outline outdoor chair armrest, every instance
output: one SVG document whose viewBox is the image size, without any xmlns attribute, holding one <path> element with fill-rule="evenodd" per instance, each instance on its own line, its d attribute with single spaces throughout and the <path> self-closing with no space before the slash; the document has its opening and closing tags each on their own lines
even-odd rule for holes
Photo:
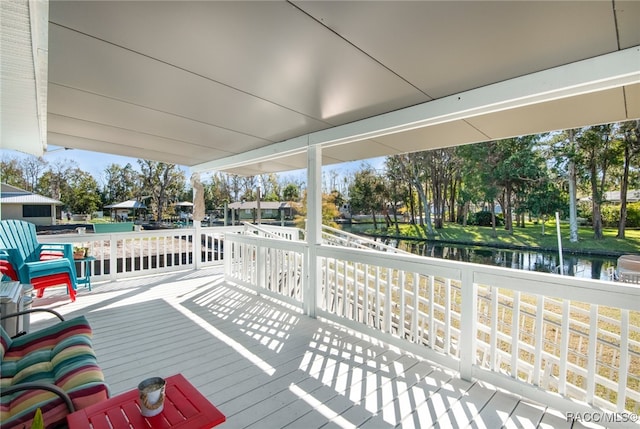
<svg viewBox="0 0 640 429">
<path fill-rule="evenodd" d="M 0 258 L 9 261 L 15 268 L 18 273 L 25 262 L 17 249 L 13 248 L 2 248 L 0 251 Z"/>
<path fill-rule="evenodd" d="M 35 308 L 33 309 L 25 310 L 5 315 L 0 315 L 0 320 L 2 320 L 13 317 L 17 317 L 21 315 L 33 313 L 38 312 L 47 312 L 53 314 L 57 317 L 62 321 L 64 321 L 65 320 L 63 316 L 59 313 L 53 310 L 44 308 Z"/>
<path fill-rule="evenodd" d="M 73 259 L 73 245 L 70 243 L 40 243 L 39 253 L 41 254 L 47 252 L 61 253 L 64 257 Z"/>
<path fill-rule="evenodd" d="M 0 393 L 0 396 L 4 396 L 10 394 L 20 391 L 29 390 L 45 390 L 53 393 L 59 396 L 65 403 L 70 413 L 75 412 L 75 408 L 69 395 L 59 387 L 53 384 L 38 382 L 26 382 L 10 386 L 4 387 Z"/>
</svg>

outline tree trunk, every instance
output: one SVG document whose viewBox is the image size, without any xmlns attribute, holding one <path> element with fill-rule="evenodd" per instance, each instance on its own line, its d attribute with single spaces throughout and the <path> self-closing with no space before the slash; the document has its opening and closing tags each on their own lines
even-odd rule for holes
<svg viewBox="0 0 640 429">
<path fill-rule="evenodd" d="M 397 210 L 394 203 L 393 215 L 393 219 L 394 221 L 396 234 L 398 235 L 400 234 L 399 223 L 397 215 Z"/>
<path fill-rule="evenodd" d="M 569 209 L 570 231 L 570 242 L 578 242 L 578 231 L 577 208 L 576 180 L 576 167 L 575 163 L 572 159 L 568 164 L 569 182 Z"/>
<path fill-rule="evenodd" d="M 492 229 L 492 233 L 493 237 L 497 237 L 496 225 L 495 206 L 495 202 L 493 201 L 491 201 L 490 205 L 491 211 Z"/>
<path fill-rule="evenodd" d="M 427 234 L 432 235 L 434 234 L 433 225 L 432 226 L 430 205 L 425 192 L 422 187 L 418 187 L 418 190 L 420 198 L 424 207 L 424 212 L 426 220 L 426 226 Z"/>
<path fill-rule="evenodd" d="M 592 202 L 592 211 L 593 221 L 592 223 L 594 231 L 594 239 L 602 239 L 603 237 L 602 223 L 601 206 L 601 198 L 597 182 L 596 169 L 594 164 L 591 169 L 591 180 Z"/>
<path fill-rule="evenodd" d="M 469 201 L 465 201 L 463 205 L 462 212 L 462 223 L 463 227 L 467 227 L 468 219 L 468 214 L 470 207 L 470 203 Z"/>
<path fill-rule="evenodd" d="M 628 141 L 624 149 L 624 165 L 623 176 L 621 186 L 620 197 L 621 203 L 620 214 L 620 218 L 618 228 L 617 238 L 624 239 L 625 237 L 625 229 L 627 214 L 627 195 L 629 175 L 629 165 L 631 156 L 630 152 L 629 143 Z"/>
<path fill-rule="evenodd" d="M 503 212 L 505 220 L 505 230 L 509 231 L 510 234 L 513 234 L 513 223 L 511 197 L 511 184 L 507 183 L 504 193 L 504 199 Z"/>
<path fill-rule="evenodd" d="M 456 203 L 455 205 L 456 199 L 458 180 L 454 178 L 451 182 L 451 188 L 449 198 L 449 222 L 453 223 L 456 222 Z"/>
<path fill-rule="evenodd" d="M 416 216 L 415 203 L 413 193 L 413 189 L 412 185 L 409 185 L 409 193 L 410 213 L 410 222 L 413 226 L 414 225 L 416 224 L 415 220 Z"/>
</svg>

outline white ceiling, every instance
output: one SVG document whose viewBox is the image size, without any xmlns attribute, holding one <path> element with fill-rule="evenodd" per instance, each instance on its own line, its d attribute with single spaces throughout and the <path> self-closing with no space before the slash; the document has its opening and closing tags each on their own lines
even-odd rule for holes
<svg viewBox="0 0 640 429">
<path fill-rule="evenodd" d="M 49 3 L 47 125 L 48 144 L 182 164 L 198 170 L 213 168 L 244 174 L 305 168 L 304 148 L 316 137 L 322 146 L 325 164 L 640 117 L 640 1 L 478 1 L 315 1 L 290 2 L 146 1 L 54 1 Z M 412 115 L 422 115 L 418 128 L 402 127 L 390 131 L 355 135 L 349 130 L 361 127 L 372 129 L 385 122 L 387 113 L 396 126 Z M 631 61 L 631 71 L 621 79 L 614 74 Z M 515 102 L 519 91 L 530 91 L 527 102 Z M 446 110 L 446 119 L 436 120 L 440 108 Z M 332 133 L 348 138 L 330 140 Z M 599 78 L 600 64 L 607 79 Z M 467 103 L 484 108 L 469 109 Z M 534 100 L 531 93 L 543 95 Z"/>
</svg>

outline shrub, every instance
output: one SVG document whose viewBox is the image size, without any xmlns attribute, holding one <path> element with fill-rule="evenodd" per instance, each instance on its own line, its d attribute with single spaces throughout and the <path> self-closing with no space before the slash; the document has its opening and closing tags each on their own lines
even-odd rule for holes
<svg viewBox="0 0 640 429">
<path fill-rule="evenodd" d="M 492 217 L 491 212 L 487 211 L 481 211 L 474 213 L 470 214 L 469 217 L 468 224 L 478 226 L 492 226 L 492 220 L 491 222 Z M 496 215 L 496 226 L 504 225 L 504 222 L 501 216 Z"/>
<path fill-rule="evenodd" d="M 604 204 L 602 207 L 602 214 L 603 226 L 615 228 L 617 227 L 620 221 L 620 214 L 621 204 Z M 626 227 L 631 228 L 636 228 L 640 227 L 640 202 L 627 203 L 627 210 Z"/>
</svg>

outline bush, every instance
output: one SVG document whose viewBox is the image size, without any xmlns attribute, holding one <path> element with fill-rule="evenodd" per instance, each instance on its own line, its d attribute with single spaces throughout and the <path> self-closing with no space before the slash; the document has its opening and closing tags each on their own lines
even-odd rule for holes
<svg viewBox="0 0 640 429">
<path fill-rule="evenodd" d="M 620 210 L 621 206 L 612 204 L 603 204 L 601 208 L 602 219 L 602 223 L 604 227 L 617 227 L 619 223 L 620 219 Z"/>
<path fill-rule="evenodd" d="M 621 204 L 603 204 L 601 209 L 603 226 L 613 228 L 617 228 L 620 221 L 620 214 Z M 631 228 L 636 228 L 640 227 L 640 202 L 627 203 L 627 212 L 626 227 Z M 591 223 L 591 213 L 589 213 L 589 219 Z"/>
<path fill-rule="evenodd" d="M 636 203 L 631 203 L 627 205 L 627 214 L 626 227 L 636 228 L 640 227 L 640 202 L 634 202 Z"/>
<path fill-rule="evenodd" d="M 479 212 L 473 213 L 469 215 L 468 224 L 478 226 L 492 226 L 492 217 L 491 212 L 487 211 L 481 211 Z M 504 222 L 501 216 L 496 215 L 496 226 L 504 225 Z"/>
</svg>

